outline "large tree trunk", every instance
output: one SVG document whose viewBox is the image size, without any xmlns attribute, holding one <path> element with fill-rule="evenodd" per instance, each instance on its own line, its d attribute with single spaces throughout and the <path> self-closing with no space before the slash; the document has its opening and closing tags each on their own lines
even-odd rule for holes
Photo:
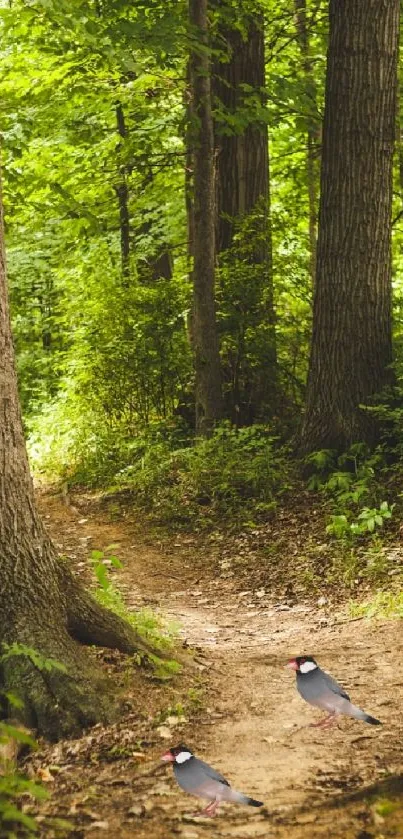
<svg viewBox="0 0 403 839">
<path fill-rule="evenodd" d="M 214 148 L 210 90 L 210 63 L 208 48 L 207 0 L 189 0 L 189 18 L 192 31 L 193 44 L 189 63 L 192 101 L 192 121 L 188 135 L 188 140 L 193 150 L 193 290 L 192 336 L 195 372 L 196 430 L 200 435 L 210 435 L 215 423 L 222 417 L 221 371 L 215 309 L 215 253 Z"/>
<path fill-rule="evenodd" d="M 22 427 L 9 316 L 3 238 L 3 221 L 0 201 L 0 525 L 0 691 L 11 691 L 24 701 L 21 711 L 13 710 L 14 718 L 18 712 L 23 721 L 51 738 L 76 732 L 85 725 L 110 718 L 111 706 L 108 690 L 84 649 L 82 644 L 93 644 L 116 648 L 130 654 L 140 651 L 155 653 L 126 622 L 100 606 L 72 575 L 66 563 L 59 560 L 37 513 Z M 1 662 L 1 647 L 17 643 L 36 651 L 44 659 L 54 659 L 66 669 L 42 669 L 29 654 L 8 656 Z"/>
<path fill-rule="evenodd" d="M 240 221 L 254 213 L 254 224 L 248 231 L 248 240 L 252 234 L 254 241 L 254 248 L 241 248 L 229 258 L 251 264 L 252 270 L 251 277 L 245 269 L 245 282 L 257 289 L 257 299 L 253 302 L 247 297 L 232 302 L 238 312 L 237 334 L 232 336 L 236 343 L 236 352 L 226 359 L 230 367 L 232 419 L 247 422 L 260 413 L 266 414 L 268 406 L 273 407 L 276 388 L 276 351 L 272 267 L 272 243 L 270 219 L 268 124 L 256 112 L 256 100 L 264 106 L 265 56 L 263 18 L 259 15 L 252 17 L 245 15 L 241 32 L 234 17 L 236 10 L 225 0 L 214 0 L 214 6 L 219 16 L 216 43 L 217 56 L 213 68 L 212 81 L 213 103 L 218 112 L 214 124 L 217 159 L 216 194 L 216 252 L 219 260 L 234 244 L 234 234 Z M 260 341 L 260 358 L 249 366 L 247 358 L 253 354 L 248 342 L 253 341 L 260 330 L 264 332 L 264 341 Z"/>
<path fill-rule="evenodd" d="M 312 344 L 305 419 L 302 431 L 302 450 L 316 450 L 325 447 L 344 449 L 354 441 L 371 440 L 375 431 L 367 413 L 359 406 L 370 401 L 391 379 L 390 364 L 392 360 L 391 327 L 391 237 L 392 159 L 394 146 L 399 17 L 399 0 L 330 0 L 330 34 L 327 69 L 317 267 Z"/>
</svg>

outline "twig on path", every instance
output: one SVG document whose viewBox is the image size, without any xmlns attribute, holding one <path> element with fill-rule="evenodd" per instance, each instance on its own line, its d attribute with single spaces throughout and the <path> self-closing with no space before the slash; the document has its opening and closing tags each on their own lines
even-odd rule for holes
<svg viewBox="0 0 403 839">
<path fill-rule="evenodd" d="M 331 627 L 343 625 L 363 620 L 368 616 L 364 615 L 336 622 L 332 624 L 331 623 Z"/>
</svg>

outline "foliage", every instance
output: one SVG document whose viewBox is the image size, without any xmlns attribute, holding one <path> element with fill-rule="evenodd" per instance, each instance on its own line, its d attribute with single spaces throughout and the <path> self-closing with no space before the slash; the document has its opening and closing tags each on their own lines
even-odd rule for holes
<svg viewBox="0 0 403 839">
<path fill-rule="evenodd" d="M 275 431 L 260 424 L 236 431 L 224 424 L 208 442 L 193 441 L 193 377 L 190 342 L 192 327 L 185 183 L 188 92 L 186 66 L 189 44 L 186 3 L 172 0 L 93 2 L 83 0 L 0 1 L 1 52 L 0 117 L 4 155 L 4 192 L 9 279 L 21 398 L 34 470 L 49 478 L 131 492 L 136 503 L 160 523 L 203 529 L 222 519 L 234 526 L 269 517 L 290 481 L 294 466 L 279 442 L 289 438 L 299 424 L 309 353 L 312 296 L 311 249 L 309 237 L 310 193 L 318 190 L 327 34 L 327 2 L 306 0 L 308 55 L 302 54 L 294 5 L 285 0 L 234 0 L 214 6 L 211 27 L 234 24 L 245 37 L 248 14 L 264 19 L 267 61 L 265 90 L 244 90 L 240 107 L 229 114 L 213 103 L 221 131 L 236 134 L 251 122 L 270 125 L 270 218 L 262 207 L 234 222 L 235 240 L 217 270 L 217 308 L 227 414 L 236 426 L 275 420 Z M 323 450 L 310 456 L 310 489 L 319 492 L 327 511 L 327 534 L 341 543 L 346 575 L 353 580 L 356 558 L 349 550 L 369 536 L 373 544 L 393 512 L 393 500 L 382 488 L 383 450 L 371 455 L 359 445 L 342 457 Z M 271 238 L 279 392 L 274 395 L 267 373 L 273 349 L 266 315 L 268 284 L 253 256 Z M 395 338 L 399 373 L 402 359 L 401 221 L 394 225 Z M 401 442 L 401 399 L 380 416 Z M 112 597 L 103 563 L 93 558 L 102 597 Z M 122 250 L 122 213 L 125 201 L 129 219 L 127 265 Z M 314 183 L 310 181 L 307 160 L 308 131 L 314 136 Z M 401 186 L 396 160 L 395 217 L 401 212 Z M 393 456 L 401 460 L 399 442 Z"/>
<path fill-rule="evenodd" d="M 221 348 L 221 356 L 224 384 L 224 395 L 231 408 L 231 416 L 236 419 L 236 424 L 245 424 L 254 419 L 270 416 L 275 408 L 273 374 L 273 360 L 275 356 L 274 335 L 274 326 L 269 317 L 271 290 L 267 266 L 256 256 L 264 251 L 270 235 L 269 223 L 264 203 L 260 201 L 252 212 L 234 221 L 233 245 L 220 255 L 220 265 L 217 278 L 217 314 Z"/>
<path fill-rule="evenodd" d="M 394 505 L 389 506 L 387 501 L 383 501 L 378 508 L 372 508 L 364 507 L 353 522 L 349 520 L 346 514 L 331 515 L 330 522 L 325 529 L 327 533 L 338 538 L 346 538 L 368 534 L 372 534 L 377 528 L 382 527 L 385 521 L 391 518 Z"/>
<path fill-rule="evenodd" d="M 108 576 L 108 567 L 112 567 L 118 569 L 122 568 L 122 564 L 118 557 L 113 552 L 116 546 L 110 545 L 104 551 L 96 550 L 91 551 L 90 558 L 90 562 L 93 568 L 99 588 L 105 593 L 109 591 L 111 586 L 111 583 Z"/>
<path fill-rule="evenodd" d="M 400 590 L 393 590 L 389 591 L 378 591 L 370 600 L 364 601 L 352 601 L 349 605 L 349 610 L 352 617 L 399 619 L 403 618 L 403 592 Z"/>
<path fill-rule="evenodd" d="M 237 430 L 224 422 L 209 440 L 196 440 L 194 445 L 172 449 L 168 442 L 161 439 L 152 446 L 138 449 L 134 462 L 117 476 L 117 485 L 131 488 L 136 501 L 160 523 L 188 526 L 194 524 L 200 528 L 207 527 L 220 518 L 226 518 L 234 524 L 247 520 L 251 507 L 256 517 L 266 517 L 275 509 L 277 496 L 287 489 L 287 473 L 289 469 L 284 451 L 278 448 L 276 438 L 265 427 L 257 426 Z"/>
<path fill-rule="evenodd" d="M 15 770 L 13 763 L 6 760 L 0 773 L 0 832 L 2 836 L 12 839 L 16 837 L 36 834 L 38 829 L 35 819 L 21 809 L 21 802 L 27 798 L 38 800 L 45 800 L 48 796 L 47 790 L 40 784 L 34 782 Z M 1 645 L 0 664 L 16 656 L 22 656 L 27 657 L 37 669 L 49 672 L 54 669 L 64 669 L 58 661 L 44 657 L 36 650 L 25 645 L 15 643 Z M 36 748 L 36 742 L 26 730 L 0 719 L 0 746 L 5 745 L 10 741 L 31 748 Z M 20 698 L 8 692 L 1 692 L 1 701 L 10 708 L 20 709 L 22 705 Z"/>
<path fill-rule="evenodd" d="M 318 491 L 329 499 L 332 507 L 335 511 L 331 513 L 326 532 L 337 539 L 352 541 L 364 535 L 372 535 L 391 518 L 395 504 L 390 504 L 385 499 L 378 502 L 379 494 L 383 491 L 376 474 L 376 470 L 384 466 L 383 451 L 370 452 L 364 444 L 355 444 L 345 453 L 339 456 L 331 450 L 323 450 L 311 453 L 306 459 L 306 463 L 312 471 L 307 487 L 312 491 Z M 373 506 L 367 506 L 372 500 Z"/>
<path fill-rule="evenodd" d="M 181 131 L 183 54 L 182 34 L 184 5 L 155 3 L 151 11 L 125 2 L 106 6 L 75 0 L 71 3 L 33 2 L 28 5 L 17 0 L 12 10 L 1 9 L 2 34 L 8 44 L 4 51 L 1 119 L 5 149 L 5 200 L 7 221 L 9 272 L 24 413 L 36 412 L 62 387 L 63 396 L 69 388 L 99 415 L 109 409 L 109 422 L 126 427 L 134 414 L 146 423 L 151 410 L 164 415 L 171 410 L 179 379 L 189 367 L 183 316 L 188 304 L 179 243 L 185 240 L 185 207 L 176 185 L 182 176 L 182 146 Z M 125 185 L 130 219 L 130 281 L 122 275 L 119 217 L 119 190 Z M 161 252 L 178 244 L 175 280 L 147 271 Z M 124 136 L 119 133 L 117 106 L 121 107 L 125 123 Z"/>
<path fill-rule="evenodd" d="M 0 118 L 4 151 L 4 184 L 10 288 L 24 418 L 34 421 L 36 441 L 40 435 L 49 448 L 49 426 L 56 427 L 50 466 L 55 473 L 57 428 L 70 426 L 72 435 L 94 454 L 91 482 L 107 481 L 114 469 L 102 471 L 108 449 L 119 449 L 140 427 L 173 417 L 184 396 L 188 402 L 193 385 L 187 329 L 190 304 L 185 211 L 184 134 L 187 101 L 185 64 L 188 48 L 185 3 L 172 1 L 135 4 L 124 1 L 105 3 L 14 0 L 11 10 L 6 2 L 0 3 L 0 25 L 2 33 Z M 320 122 L 319 105 L 323 97 L 324 27 L 317 3 L 312 2 L 311 54 L 316 79 L 315 98 L 308 86 L 295 37 L 295 21 L 286 1 L 259 0 L 258 4 L 221 4 L 212 17 L 227 16 L 242 30 L 245 15 L 262 14 L 268 19 L 267 106 L 255 112 L 263 92 L 244 91 L 244 106 L 232 115 L 234 132 L 256 119 L 271 122 L 273 273 L 276 298 L 279 357 L 285 401 L 301 403 L 308 350 L 310 293 L 309 258 L 306 222 L 308 187 L 304 166 L 307 118 Z M 239 220 L 237 242 L 223 269 L 219 304 L 228 405 L 237 401 L 233 371 L 239 353 L 245 409 L 252 381 L 255 403 L 263 392 L 263 403 L 254 414 L 260 417 L 273 410 L 264 387 L 270 328 L 265 321 L 266 285 L 258 280 L 251 254 L 262 231 L 253 218 Z M 122 264 L 121 215 L 124 194 L 129 218 L 128 266 Z M 76 468 L 75 448 L 63 436 L 62 469 Z M 162 270 L 162 255 L 168 255 L 170 267 Z M 125 126 L 119 126 L 117 108 L 121 109 Z"/>
<path fill-rule="evenodd" d="M 3 643 L 2 650 L 0 657 L 0 662 L 4 662 L 14 657 L 18 657 L 20 656 L 28 658 L 35 668 L 41 671 L 48 672 L 54 670 L 58 670 L 61 672 L 65 672 L 65 666 L 59 661 L 45 657 L 36 650 L 26 645 L 15 642 L 12 644 Z"/>
<path fill-rule="evenodd" d="M 10 769 L 0 775 L 0 826 L 1 836 L 10 839 L 14 839 L 18 836 L 33 835 L 37 833 L 38 827 L 34 818 L 21 810 L 19 803 L 22 797 L 28 796 L 37 800 L 47 799 L 47 792 L 44 787 L 26 778 L 21 774 Z M 21 742 L 21 733 L 18 728 L 14 728 L 11 733 L 9 725 L 7 731 L 4 730 L 4 725 L 0 722 L 0 743 L 5 743 L 10 735 L 17 741 Z"/>
<path fill-rule="evenodd" d="M 116 545 L 110 545 L 103 551 L 93 550 L 90 555 L 90 561 L 96 577 L 98 586 L 95 593 L 98 601 L 104 606 L 126 620 L 138 633 L 142 637 L 148 640 L 155 648 L 165 652 L 171 650 L 178 631 L 177 625 L 172 622 L 168 622 L 149 608 L 140 609 L 133 612 L 127 608 L 121 594 L 110 577 L 110 568 L 120 569 L 123 565 L 115 553 Z M 165 661 L 155 658 L 154 662 L 156 673 L 160 678 L 167 678 L 178 671 L 178 664 L 174 661 Z"/>
</svg>

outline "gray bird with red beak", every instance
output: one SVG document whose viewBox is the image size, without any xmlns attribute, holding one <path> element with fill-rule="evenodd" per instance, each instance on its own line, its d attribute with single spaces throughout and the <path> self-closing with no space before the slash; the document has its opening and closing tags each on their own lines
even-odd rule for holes
<svg viewBox="0 0 403 839">
<path fill-rule="evenodd" d="M 219 804 L 224 801 L 257 807 L 263 806 L 262 802 L 257 801 L 243 794 L 232 789 L 228 781 L 218 772 L 206 763 L 196 757 L 186 745 L 182 744 L 170 749 L 160 758 L 164 761 L 172 763 L 175 777 L 180 787 L 189 794 L 208 800 L 208 805 L 201 811 L 200 815 L 215 817 Z"/>
<path fill-rule="evenodd" d="M 380 725 L 381 721 L 369 715 L 358 707 L 352 704 L 348 695 L 335 679 L 320 668 L 314 658 L 307 655 L 290 659 L 286 666 L 295 671 L 298 692 L 308 703 L 327 712 L 328 716 L 319 722 L 311 725 L 314 727 L 328 727 L 333 723 L 338 715 L 344 714 L 372 725 Z"/>
</svg>

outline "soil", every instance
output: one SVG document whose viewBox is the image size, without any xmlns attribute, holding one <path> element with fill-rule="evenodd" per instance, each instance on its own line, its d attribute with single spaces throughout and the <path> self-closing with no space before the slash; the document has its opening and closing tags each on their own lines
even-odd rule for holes
<svg viewBox="0 0 403 839">
<path fill-rule="evenodd" d="M 78 740 L 42 746 L 25 764 L 32 776 L 42 778 L 52 795 L 47 802 L 25 808 L 40 815 L 40 836 L 101 837 L 115 839 L 195 839 L 269 837 L 280 839 L 311 839 L 324 836 L 345 839 L 403 836 L 402 694 L 403 690 L 401 625 L 395 621 L 350 620 L 329 602 L 298 599 L 290 604 L 268 588 L 255 588 L 252 581 L 240 591 L 236 579 L 219 575 L 207 558 L 200 555 L 191 537 L 158 543 L 155 537 L 146 539 L 141 522 L 125 517 L 116 521 L 84 499 L 67 506 L 59 496 L 41 494 L 40 503 L 47 525 L 62 554 L 69 557 L 80 574 L 88 574 L 88 551 L 113 545 L 124 566 L 110 572 L 130 609 L 148 605 L 177 622 L 184 644 L 196 648 L 197 668 L 164 683 L 151 672 L 140 670 L 116 652 L 97 653 L 115 680 L 124 711 L 118 723 L 107 728 L 97 727 Z M 160 754 L 181 740 L 224 774 L 236 788 L 264 802 L 260 809 L 223 805 L 215 819 L 193 817 L 194 800 L 184 795 L 174 782 L 171 767 L 160 763 Z M 354 702 L 384 722 L 380 728 L 345 718 L 327 731 L 308 727 L 321 716 L 303 702 L 296 691 L 294 674 L 282 666 L 290 656 L 310 652 L 350 691 Z M 54 819 L 68 820 L 71 829 Z"/>
</svg>

